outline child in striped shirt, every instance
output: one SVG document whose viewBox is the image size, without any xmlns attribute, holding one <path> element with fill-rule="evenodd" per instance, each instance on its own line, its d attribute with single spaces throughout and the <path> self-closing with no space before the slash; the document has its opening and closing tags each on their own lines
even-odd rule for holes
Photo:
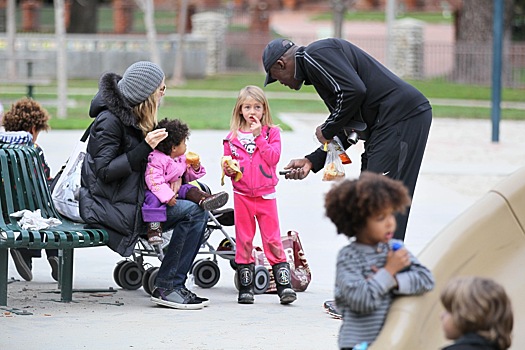
<svg viewBox="0 0 525 350">
<path fill-rule="evenodd" d="M 381 175 L 369 172 L 363 172 L 358 180 L 345 180 L 332 187 L 325 197 L 326 214 L 336 226 L 338 232 L 351 238 L 350 244 L 340 250 L 337 258 L 335 292 L 336 307 L 342 314 L 343 321 L 339 334 L 339 349 L 351 349 L 360 344 L 371 344 L 377 337 L 383 325 L 393 299 L 398 295 L 417 295 L 433 290 L 434 280 L 430 271 L 425 267 L 402 245 L 402 241 L 392 239 L 396 228 L 395 214 L 403 212 L 410 203 L 408 192 L 401 182 Z"/>
</svg>

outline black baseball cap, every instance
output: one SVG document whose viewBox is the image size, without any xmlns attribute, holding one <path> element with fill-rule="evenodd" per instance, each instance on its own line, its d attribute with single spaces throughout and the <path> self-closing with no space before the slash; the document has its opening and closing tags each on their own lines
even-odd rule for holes
<svg viewBox="0 0 525 350">
<path fill-rule="evenodd" d="M 283 38 L 279 38 L 273 40 L 268 44 L 264 50 L 262 58 L 264 68 L 267 74 L 265 79 L 264 86 L 265 86 L 276 81 L 276 79 L 272 78 L 270 74 L 270 69 L 280 57 L 294 45 L 293 41 Z"/>
</svg>

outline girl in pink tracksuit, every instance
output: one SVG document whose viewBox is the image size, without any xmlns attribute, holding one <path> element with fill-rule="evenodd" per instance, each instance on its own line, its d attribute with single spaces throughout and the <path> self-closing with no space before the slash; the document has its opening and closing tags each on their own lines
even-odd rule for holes
<svg viewBox="0 0 525 350">
<path fill-rule="evenodd" d="M 223 167 L 224 173 L 232 179 L 234 199 L 235 230 L 236 236 L 236 252 L 235 261 L 237 265 L 237 274 L 239 289 L 238 303 L 245 304 L 254 304 L 254 274 L 253 241 L 256 229 L 255 224 L 256 219 L 260 229 L 264 252 L 272 268 L 281 304 L 288 304 L 296 300 L 296 292 L 291 288 L 290 271 L 282 244 L 277 209 L 275 187 L 278 181 L 276 168 L 280 158 L 281 146 L 280 129 L 273 124 L 267 99 L 261 88 L 254 86 L 247 86 L 240 91 L 233 113 L 230 125 L 230 132 L 223 141 L 224 151 L 224 156 L 231 156 L 232 160 L 237 161 L 243 175 L 238 181 L 234 180 L 236 172 L 224 162 Z"/>
</svg>

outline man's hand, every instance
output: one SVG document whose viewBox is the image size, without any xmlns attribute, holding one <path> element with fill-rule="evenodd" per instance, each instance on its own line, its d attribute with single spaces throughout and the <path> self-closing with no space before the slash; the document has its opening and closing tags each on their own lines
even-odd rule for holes
<svg viewBox="0 0 525 350">
<path fill-rule="evenodd" d="M 313 164 L 306 157 L 301 159 L 294 159 L 289 162 L 290 163 L 283 168 L 286 170 L 292 170 L 284 176 L 288 179 L 300 180 L 305 178 L 309 173 L 313 166 Z"/>
<path fill-rule="evenodd" d="M 330 141 L 331 140 L 327 140 L 322 133 L 321 128 L 321 126 L 319 126 L 316 128 L 315 135 L 320 143 L 323 144 Z"/>
</svg>

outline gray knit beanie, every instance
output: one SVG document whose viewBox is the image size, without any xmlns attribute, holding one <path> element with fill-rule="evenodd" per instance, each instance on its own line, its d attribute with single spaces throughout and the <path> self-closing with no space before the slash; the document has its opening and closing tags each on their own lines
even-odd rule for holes
<svg viewBox="0 0 525 350">
<path fill-rule="evenodd" d="M 148 61 L 139 61 L 128 67 L 124 73 L 122 78 L 118 83 L 118 88 L 128 102 L 131 107 L 133 107 L 145 101 L 160 85 L 164 78 L 164 74 L 161 68 L 157 65 Z"/>
</svg>

